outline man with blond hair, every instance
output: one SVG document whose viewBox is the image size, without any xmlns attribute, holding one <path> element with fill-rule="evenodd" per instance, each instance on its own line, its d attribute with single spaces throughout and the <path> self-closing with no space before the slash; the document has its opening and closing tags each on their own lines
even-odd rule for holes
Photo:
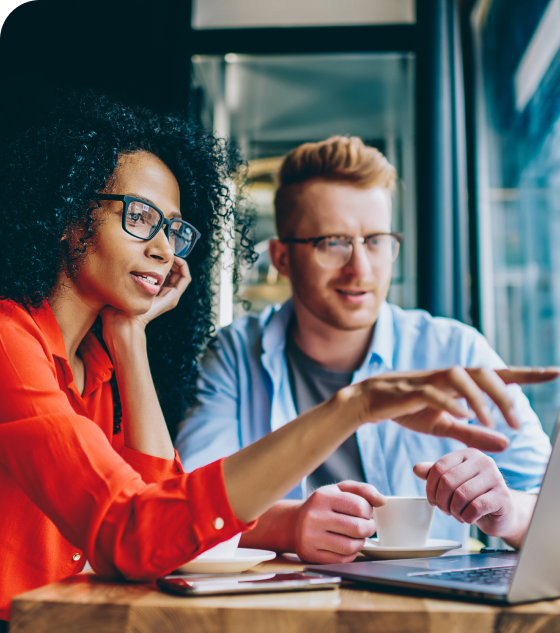
<svg viewBox="0 0 560 633">
<path fill-rule="evenodd" d="M 343 387 L 386 372 L 436 369 L 454 366 L 501 367 L 505 365 L 477 330 L 451 319 L 432 317 L 422 310 L 403 310 L 386 302 L 392 271 L 402 236 L 391 231 L 391 192 L 397 175 L 395 170 L 381 153 L 355 137 L 333 137 L 322 142 L 304 144 L 285 156 L 274 206 L 278 238 L 270 241 L 270 258 L 279 272 L 290 280 L 293 298 L 284 305 L 267 308 L 261 315 L 240 318 L 219 332 L 217 347 L 208 351 L 202 362 L 197 404 L 188 412 L 179 432 L 176 444 L 186 469 L 193 469 L 230 454 L 270 433 L 332 396 Z M 510 437 L 509 449 L 492 457 L 473 449 L 466 449 L 458 441 L 413 433 L 392 421 L 363 426 L 293 492 L 264 515 L 255 530 L 242 536 L 241 546 L 297 552 L 302 559 L 320 564 L 352 561 L 374 529 L 372 511 L 381 495 L 426 496 L 437 508 L 430 537 L 468 541 L 468 524 L 475 523 L 488 534 L 502 537 L 513 546 L 520 546 L 529 522 L 550 451 L 549 441 L 519 386 L 509 387 L 520 429 L 512 432 L 490 401 L 499 430 Z"/>
</svg>

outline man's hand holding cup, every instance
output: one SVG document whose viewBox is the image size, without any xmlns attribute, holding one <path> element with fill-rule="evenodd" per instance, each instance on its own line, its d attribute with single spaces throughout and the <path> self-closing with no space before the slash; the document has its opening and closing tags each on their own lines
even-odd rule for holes
<svg viewBox="0 0 560 633">
<path fill-rule="evenodd" d="M 376 530 L 375 522 L 372 517 L 374 508 L 385 505 L 385 497 L 379 493 L 375 487 L 369 484 L 351 481 L 345 481 L 334 485 L 324 486 L 314 491 L 298 510 L 295 535 L 296 554 L 303 560 L 320 564 L 333 563 L 344 563 L 353 561 L 365 544 L 365 539 L 372 536 Z"/>
</svg>

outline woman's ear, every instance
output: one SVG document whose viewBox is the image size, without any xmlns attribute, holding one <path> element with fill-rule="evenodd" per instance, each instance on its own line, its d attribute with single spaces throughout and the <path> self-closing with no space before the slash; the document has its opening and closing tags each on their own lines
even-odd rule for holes
<svg viewBox="0 0 560 633">
<path fill-rule="evenodd" d="M 271 239 L 269 242 L 269 252 L 271 261 L 280 274 L 290 279 L 291 278 L 289 262 L 289 252 L 288 245 L 281 242 L 277 239 Z"/>
</svg>

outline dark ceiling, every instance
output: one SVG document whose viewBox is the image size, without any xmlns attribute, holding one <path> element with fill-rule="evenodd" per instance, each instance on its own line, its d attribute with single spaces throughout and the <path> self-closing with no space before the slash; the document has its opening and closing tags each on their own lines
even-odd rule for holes
<svg viewBox="0 0 560 633">
<path fill-rule="evenodd" d="M 22 5 L 12 12 L 4 24 L 0 38 L 1 125 L 11 125 L 22 111 L 37 107 L 41 108 L 53 86 L 97 89 L 127 103 L 141 105 L 163 112 L 185 108 L 188 91 L 188 60 L 190 56 L 188 37 L 190 22 L 190 0 L 102 0 L 78 1 L 36 0 Z"/>
</svg>

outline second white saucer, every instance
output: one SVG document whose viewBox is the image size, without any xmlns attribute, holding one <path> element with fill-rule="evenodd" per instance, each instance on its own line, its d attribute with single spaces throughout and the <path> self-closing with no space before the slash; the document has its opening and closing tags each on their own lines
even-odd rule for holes
<svg viewBox="0 0 560 633">
<path fill-rule="evenodd" d="M 367 557 L 373 560 L 408 559 L 413 558 L 420 558 L 437 557 L 451 550 L 462 547 L 460 543 L 455 541 L 439 539 L 429 539 L 424 547 L 405 548 L 395 547 L 381 547 L 377 539 L 366 539 L 365 547 L 360 551 Z"/>
<path fill-rule="evenodd" d="M 235 556 L 227 558 L 196 558 L 178 568 L 177 571 L 185 573 L 205 574 L 234 573 L 239 573 L 247 570 L 258 564 L 276 558 L 276 553 L 272 551 L 255 549 L 238 548 L 235 552 Z"/>
</svg>

